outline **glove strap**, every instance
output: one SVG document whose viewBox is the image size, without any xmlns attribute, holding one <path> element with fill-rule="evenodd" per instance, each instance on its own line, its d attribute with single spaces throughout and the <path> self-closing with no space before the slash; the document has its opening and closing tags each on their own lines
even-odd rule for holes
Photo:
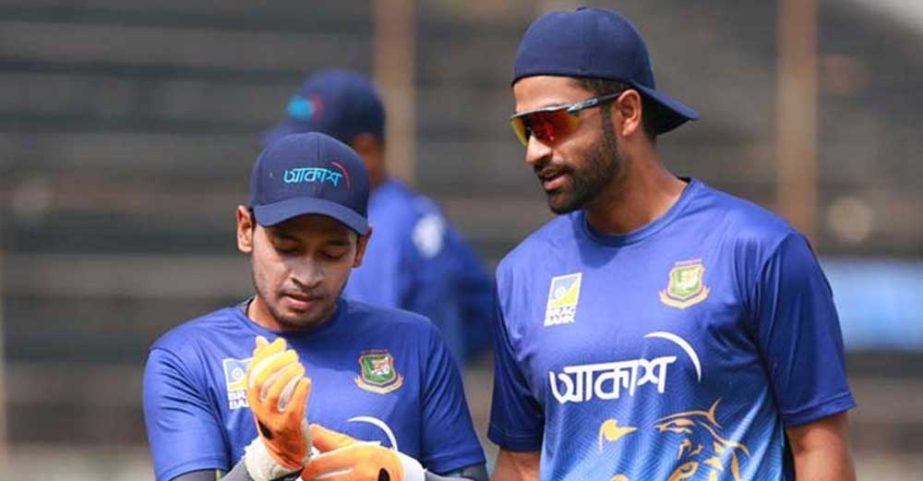
<svg viewBox="0 0 923 481">
<path fill-rule="evenodd" d="M 395 452 L 395 453 L 403 466 L 404 472 L 404 477 L 402 481 L 425 481 L 425 472 L 421 464 L 415 459 L 400 452 Z"/>
<path fill-rule="evenodd" d="M 270 453 L 261 437 L 257 436 L 245 449 L 244 458 L 243 460 L 250 476 L 255 481 L 275 481 L 285 479 L 296 479 L 312 454 L 317 453 L 311 445 L 310 430 L 306 422 L 302 421 L 302 430 L 305 435 L 307 445 L 309 448 L 308 453 L 303 461 L 302 466 L 293 470 L 285 467 L 278 464 Z"/>
</svg>

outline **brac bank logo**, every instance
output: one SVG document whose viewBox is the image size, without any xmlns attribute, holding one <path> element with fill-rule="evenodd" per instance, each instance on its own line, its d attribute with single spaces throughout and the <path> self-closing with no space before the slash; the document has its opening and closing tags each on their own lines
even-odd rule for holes
<svg viewBox="0 0 923 481">
<path fill-rule="evenodd" d="M 243 359 L 225 358 L 222 362 L 225 377 L 228 399 L 228 410 L 234 410 L 249 406 L 246 395 L 246 391 L 247 387 L 246 382 L 248 365 L 252 358 Z"/>
<path fill-rule="evenodd" d="M 569 324 L 575 322 L 576 313 L 579 297 L 582 277 L 582 273 L 571 274 L 553 277 L 550 284 L 543 326 L 547 327 L 562 324 Z"/>
</svg>

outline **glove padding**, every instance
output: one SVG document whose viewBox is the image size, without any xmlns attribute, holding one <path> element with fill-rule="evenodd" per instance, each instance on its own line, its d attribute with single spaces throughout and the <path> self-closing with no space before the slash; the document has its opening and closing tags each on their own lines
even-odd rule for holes
<svg viewBox="0 0 923 481">
<path fill-rule="evenodd" d="M 278 475 L 300 470 L 307 463 L 311 449 L 310 431 L 305 418 L 306 406 L 311 387 L 311 380 L 305 376 L 305 369 L 300 363 L 296 352 L 288 348 L 285 339 L 278 338 L 270 344 L 263 336 L 257 336 L 255 349 L 247 373 L 247 398 L 260 436 L 247 449 L 247 465 L 252 477 L 272 479 Z"/>
<path fill-rule="evenodd" d="M 300 475 L 304 481 L 423 481 L 425 476 L 423 468 L 418 461 L 397 451 L 382 447 L 376 442 L 367 442 L 359 441 L 347 435 L 330 430 L 313 423 L 310 427 L 314 446 L 319 453 L 312 457 Z"/>
</svg>

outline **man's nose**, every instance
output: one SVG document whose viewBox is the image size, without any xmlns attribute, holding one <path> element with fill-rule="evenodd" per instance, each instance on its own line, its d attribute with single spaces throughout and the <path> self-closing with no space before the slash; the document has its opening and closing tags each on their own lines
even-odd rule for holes
<svg viewBox="0 0 923 481">
<path fill-rule="evenodd" d="M 292 276 L 294 281 L 303 289 L 310 290 L 319 286 L 322 282 L 324 278 L 324 269 L 322 265 L 310 257 L 305 257 L 296 262 L 292 270 Z"/>
<path fill-rule="evenodd" d="M 526 146 L 526 151 L 525 160 L 528 165 L 534 167 L 545 159 L 549 158 L 551 156 L 552 150 L 550 146 L 544 142 L 538 139 L 534 135 L 529 137 Z"/>
</svg>

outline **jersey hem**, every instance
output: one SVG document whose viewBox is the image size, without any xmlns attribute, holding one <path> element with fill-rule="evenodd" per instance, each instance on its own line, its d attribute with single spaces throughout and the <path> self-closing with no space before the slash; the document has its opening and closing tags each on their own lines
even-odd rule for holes
<svg viewBox="0 0 923 481">
<path fill-rule="evenodd" d="M 454 453 L 438 455 L 426 461 L 425 469 L 428 471 L 438 474 L 451 472 L 472 466 L 486 464 L 486 459 L 480 447 L 478 446 L 459 454 Z"/>
<path fill-rule="evenodd" d="M 793 427 L 809 423 L 856 407 L 856 403 L 851 393 L 847 391 L 822 402 L 795 411 L 781 414 L 783 423 L 786 427 Z"/>
<path fill-rule="evenodd" d="M 488 438 L 502 449 L 518 452 L 527 452 L 540 451 L 542 444 L 541 438 L 537 439 L 530 436 L 524 436 L 508 435 L 501 433 L 498 428 L 490 427 L 488 431 Z"/>
<path fill-rule="evenodd" d="M 213 469 L 218 470 L 224 470 L 223 460 L 219 458 L 203 458 L 184 463 L 156 475 L 156 481 L 169 481 L 189 472 Z"/>
</svg>

